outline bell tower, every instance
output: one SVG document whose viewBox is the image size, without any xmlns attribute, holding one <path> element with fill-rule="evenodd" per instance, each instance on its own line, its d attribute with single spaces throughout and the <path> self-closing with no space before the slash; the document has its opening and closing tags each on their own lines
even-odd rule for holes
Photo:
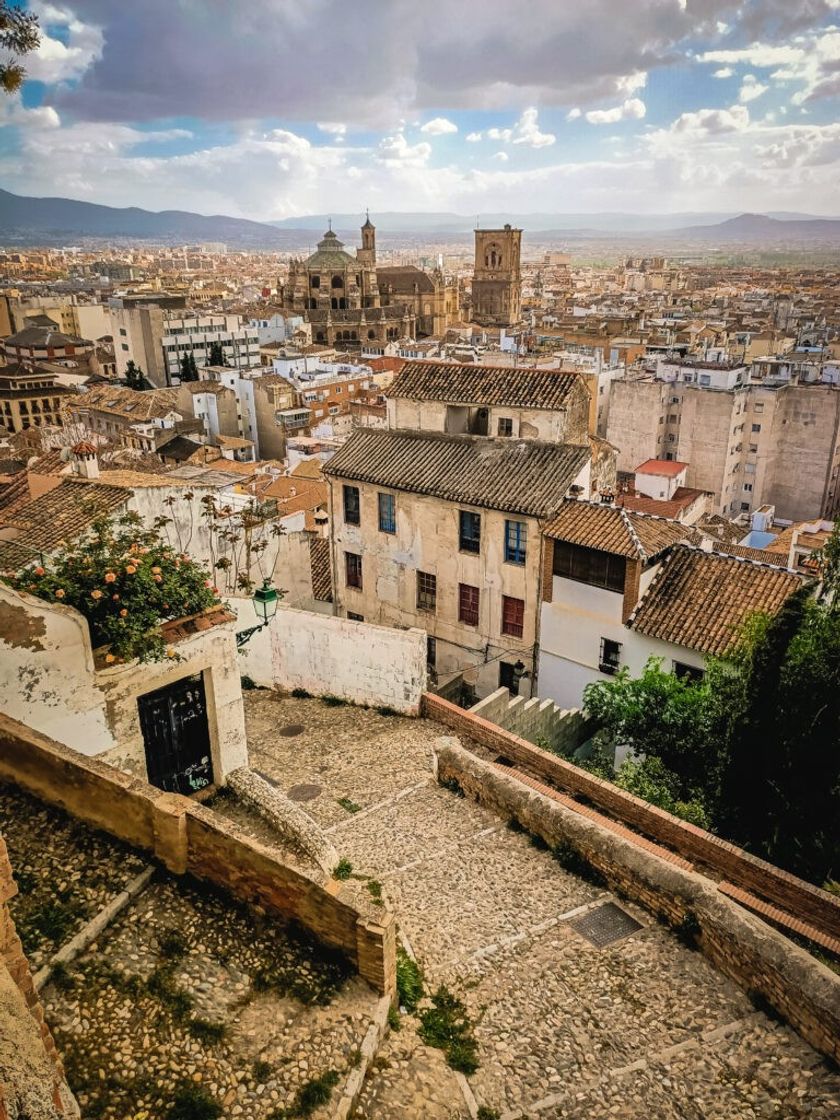
<svg viewBox="0 0 840 1120">
<path fill-rule="evenodd" d="M 521 308 L 521 280 L 520 263 L 522 230 L 513 228 L 508 223 L 503 229 L 475 230 L 475 255 L 472 288 L 472 320 L 482 325 L 508 327 L 515 325 L 520 320 Z"/>
<path fill-rule="evenodd" d="M 368 211 L 366 213 L 366 221 L 361 228 L 362 245 L 361 250 L 357 250 L 357 258 L 363 260 L 367 265 L 376 266 L 375 226 L 370 220 Z"/>
</svg>

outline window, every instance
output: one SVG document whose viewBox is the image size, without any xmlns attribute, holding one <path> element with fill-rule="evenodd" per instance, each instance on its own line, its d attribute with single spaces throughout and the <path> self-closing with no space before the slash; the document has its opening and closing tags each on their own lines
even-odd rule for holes
<svg viewBox="0 0 840 1120">
<path fill-rule="evenodd" d="M 499 418 L 497 428 L 498 436 L 503 437 L 510 437 L 513 433 L 513 422 L 511 418 L 506 418 Z"/>
<path fill-rule="evenodd" d="M 690 683 L 700 683 L 703 679 L 705 674 L 703 669 L 684 663 L 675 660 L 673 663 L 673 674 L 679 678 L 685 679 Z"/>
<path fill-rule="evenodd" d="M 396 531 L 395 504 L 395 497 L 391 494 L 380 492 L 378 495 L 378 514 L 379 530 L 393 535 Z"/>
<path fill-rule="evenodd" d="M 751 427 L 752 432 L 757 433 L 761 432 L 761 425 L 759 424 L 752 424 L 752 429 Z"/>
<path fill-rule="evenodd" d="M 424 572 L 417 570 L 417 581 L 416 604 L 418 610 L 425 611 L 434 612 L 436 608 L 436 575 Z"/>
<path fill-rule="evenodd" d="M 555 540 L 553 551 L 553 574 L 617 592 L 624 592 L 625 561 L 622 557 L 598 550 L 586 548 Z"/>
<path fill-rule="evenodd" d="M 121 346 L 121 350 L 124 352 L 128 352 L 129 348 L 129 347 L 126 343 L 122 343 Z"/>
<path fill-rule="evenodd" d="M 671 423 L 676 423 L 678 422 L 678 418 L 676 414 L 669 414 L 668 418 L 668 422 Z"/>
<path fill-rule="evenodd" d="M 364 616 L 355 612 L 349 611 L 347 613 L 347 619 L 359 622 L 364 622 Z"/>
<path fill-rule="evenodd" d="M 458 591 L 458 618 L 460 622 L 472 626 L 477 626 L 479 621 L 479 588 L 464 584 L 459 584 Z"/>
<path fill-rule="evenodd" d="M 347 587 L 356 588 L 361 590 L 363 585 L 362 578 L 362 559 L 361 555 L 350 552 L 345 552 L 346 583 Z"/>
<path fill-rule="evenodd" d="M 752 492 L 754 486 L 750 483 L 745 483 L 743 486 L 744 491 L 751 492 Z"/>
<path fill-rule="evenodd" d="M 505 562 L 524 565 L 526 558 L 527 526 L 525 522 L 505 520 Z"/>
<path fill-rule="evenodd" d="M 521 638 L 523 634 L 524 624 L 524 600 L 507 596 L 502 596 L 502 624 L 501 629 L 503 634 Z"/>
<path fill-rule="evenodd" d="M 763 413 L 765 407 L 763 402 L 756 402 L 754 405 L 754 413 Z"/>
<path fill-rule="evenodd" d="M 480 553 L 481 515 L 473 512 L 461 510 L 459 514 L 459 550 L 467 552 Z"/>
<path fill-rule="evenodd" d="M 749 443 L 748 449 L 750 453 L 754 454 L 758 452 L 758 445 L 753 443 Z"/>
<path fill-rule="evenodd" d="M 120 329 L 119 327 L 119 332 L 120 336 L 125 337 L 127 337 L 127 333 L 126 329 L 121 327 Z"/>
<path fill-rule="evenodd" d="M 620 659 L 621 643 L 610 639 L 602 638 L 600 647 L 599 668 L 602 673 L 613 675 L 617 672 L 620 666 Z"/>
<path fill-rule="evenodd" d="M 741 511 L 744 512 L 749 511 L 751 505 L 747 502 L 742 502 L 740 505 Z"/>
<path fill-rule="evenodd" d="M 343 501 L 344 517 L 345 523 L 349 524 L 360 525 L 360 492 L 357 486 L 343 485 Z"/>
</svg>

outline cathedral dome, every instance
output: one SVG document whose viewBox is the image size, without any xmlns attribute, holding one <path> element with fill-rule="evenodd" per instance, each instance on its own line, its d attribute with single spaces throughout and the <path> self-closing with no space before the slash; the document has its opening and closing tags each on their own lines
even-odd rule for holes
<svg viewBox="0 0 840 1120">
<path fill-rule="evenodd" d="M 356 266 L 356 261 L 351 255 L 344 251 L 344 246 L 333 230 L 328 230 L 318 244 L 317 251 L 310 256 L 305 262 L 305 268 L 309 271 L 322 271 L 343 270 L 350 266 Z"/>
</svg>

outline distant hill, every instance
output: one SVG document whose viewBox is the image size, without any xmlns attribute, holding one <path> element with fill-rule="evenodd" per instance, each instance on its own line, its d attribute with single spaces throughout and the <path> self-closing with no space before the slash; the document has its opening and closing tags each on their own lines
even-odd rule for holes
<svg viewBox="0 0 840 1120">
<path fill-rule="evenodd" d="M 153 212 L 138 208 L 117 208 L 61 198 L 37 198 L 20 196 L 0 189 L 0 242 L 8 244 L 64 244 L 79 238 L 125 238 L 166 243 L 203 242 L 216 241 L 243 248 L 283 249 L 301 240 L 268 224 L 224 216 L 204 216 L 184 211 Z"/>
<path fill-rule="evenodd" d="M 835 245 L 840 243 L 840 219 L 814 218 L 781 219 L 762 214 L 745 213 L 714 225 L 697 225 L 670 231 L 669 237 L 719 243 L 748 243 L 752 246 L 809 242 Z"/>
</svg>

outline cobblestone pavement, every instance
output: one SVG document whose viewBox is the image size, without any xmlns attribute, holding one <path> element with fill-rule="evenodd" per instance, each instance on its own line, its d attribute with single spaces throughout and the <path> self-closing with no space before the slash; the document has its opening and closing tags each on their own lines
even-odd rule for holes
<svg viewBox="0 0 840 1120">
<path fill-rule="evenodd" d="M 42 992 L 45 1013 L 86 1120 L 157 1120 L 166 1116 L 179 1091 L 205 1092 L 223 1108 L 223 1117 L 268 1120 L 290 1106 L 306 1084 L 335 1070 L 337 1094 L 357 1061 L 379 999 L 344 960 L 194 880 L 175 878 L 159 870 L 148 887 L 117 917 L 75 962 L 58 970 Z M 86 920 L 137 872 L 136 857 L 112 841 L 8 788 L 1 796 L 13 860 L 38 876 L 39 905 L 48 905 L 65 883 L 83 895 Z M 177 1115 L 209 1115 L 196 1100 L 193 1111 Z M 311 1114 L 320 1120 L 331 1114 L 326 1106 Z"/>
<path fill-rule="evenodd" d="M 0 829 L 6 842 L 19 893 L 11 900 L 10 909 L 32 970 L 36 971 L 88 921 L 114 898 L 147 865 L 142 856 L 110 837 L 78 824 L 64 814 L 12 787 L 0 785 Z"/>
<path fill-rule="evenodd" d="M 796 1034 L 756 1011 L 744 993 L 637 907 L 621 903 L 642 925 L 642 929 L 609 947 L 597 950 L 575 932 L 565 918 L 612 896 L 562 869 L 547 853 L 478 805 L 436 785 L 431 772 L 432 744 L 446 730 L 429 721 L 411 720 L 256 691 L 245 697 L 251 765 L 293 796 L 305 789 L 304 808 L 327 828 L 339 854 L 382 885 L 385 903 L 396 911 L 402 935 L 422 965 L 430 990 L 443 982 L 467 1004 L 479 1045 L 479 1069 L 469 1080 L 473 1102 L 509 1120 L 520 1116 L 575 1120 L 606 1117 L 695 1120 L 826 1119 L 840 1117 L 840 1080 Z M 414 1016 L 402 1016 L 402 1029 L 387 1039 L 366 1080 L 356 1115 L 372 1120 L 466 1118 L 471 1114 L 458 1079 L 438 1052 L 419 1042 Z M 304 729 L 291 738 L 276 733 L 292 724 Z"/>
</svg>

